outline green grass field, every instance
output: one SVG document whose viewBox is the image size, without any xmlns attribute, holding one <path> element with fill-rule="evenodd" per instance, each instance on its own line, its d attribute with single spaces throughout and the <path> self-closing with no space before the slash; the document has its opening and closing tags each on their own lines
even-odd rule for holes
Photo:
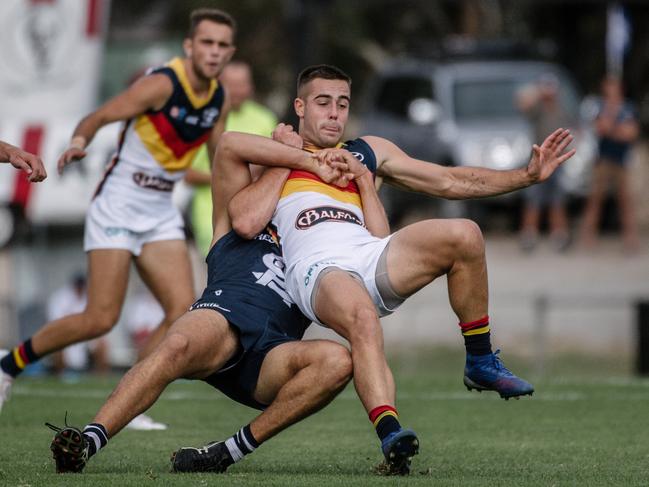
<svg viewBox="0 0 649 487">
<path fill-rule="evenodd" d="M 150 412 L 155 419 L 170 424 L 168 432 L 123 432 L 91 461 L 82 475 L 56 475 L 48 447 L 53 433 L 43 425 L 46 420 L 61 425 L 67 409 L 69 422 L 80 427 L 89 421 L 119 378 L 98 379 L 89 377 L 76 384 L 63 384 L 52 378 L 21 378 L 14 387 L 14 394 L 0 416 L 0 485 L 17 486 L 87 485 L 97 486 L 216 485 L 312 486 L 365 485 L 440 485 L 476 486 L 549 485 L 625 486 L 649 484 L 649 381 L 631 378 L 627 365 L 604 360 L 571 358 L 554 361 L 545 378 L 535 381 L 537 391 L 532 399 L 503 401 L 493 393 L 468 393 L 461 383 L 462 355 L 440 349 L 407 357 L 391 357 L 398 386 L 398 407 L 403 424 L 414 428 L 420 437 L 421 453 L 413 460 L 413 474 L 406 478 L 380 477 L 372 471 L 381 458 L 377 439 L 351 385 L 326 409 L 279 435 L 224 474 L 179 475 L 169 473 L 169 455 L 177 446 L 197 446 L 229 435 L 252 418 L 255 412 L 232 402 L 204 384 L 184 381 L 172 385 Z M 531 362 L 503 357 L 508 365 L 522 375 L 532 370 Z"/>
</svg>

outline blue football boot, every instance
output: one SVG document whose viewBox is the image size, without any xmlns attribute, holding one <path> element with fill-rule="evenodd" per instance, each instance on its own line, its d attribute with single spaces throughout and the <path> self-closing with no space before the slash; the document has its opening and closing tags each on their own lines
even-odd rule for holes
<svg viewBox="0 0 649 487">
<path fill-rule="evenodd" d="M 415 432 L 409 429 L 401 429 L 398 431 L 394 432 L 386 437 L 382 442 L 381 446 L 389 472 L 388 473 L 392 475 L 408 475 L 410 471 L 411 458 L 419 452 L 419 441 Z"/>
<path fill-rule="evenodd" d="M 500 350 L 495 351 L 497 352 L 484 355 L 475 355 L 467 354 L 466 363 L 464 374 L 464 383 L 468 390 L 476 389 L 480 392 L 484 390 L 497 391 L 501 397 L 507 400 L 512 397 L 518 398 L 524 395 L 532 395 L 534 391 L 534 387 L 529 383 L 515 375 L 506 368 L 498 356 Z"/>
</svg>

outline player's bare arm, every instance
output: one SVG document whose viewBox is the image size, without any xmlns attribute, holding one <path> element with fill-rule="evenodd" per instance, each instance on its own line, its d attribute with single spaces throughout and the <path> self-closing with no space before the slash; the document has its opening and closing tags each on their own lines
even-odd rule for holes
<svg viewBox="0 0 649 487">
<path fill-rule="evenodd" d="M 24 170 L 29 176 L 28 178 L 30 182 L 39 182 L 48 177 L 42 161 L 39 157 L 13 145 L 0 141 L 0 162 L 7 162 L 18 169 Z"/>
<path fill-rule="evenodd" d="M 378 162 L 377 175 L 393 185 L 406 189 L 448 199 L 463 199 L 493 196 L 513 191 L 546 180 L 556 169 L 561 164 L 574 155 L 575 150 L 566 150 L 573 138 L 568 129 L 557 129 L 542 142 L 541 147 L 535 144 L 532 149 L 532 155 L 528 165 L 523 168 L 506 171 L 500 171 L 474 167 L 446 167 L 412 158 L 388 140 L 378 137 L 370 136 L 362 137 L 376 153 Z"/>
<path fill-rule="evenodd" d="M 85 149 L 101 127 L 113 122 L 130 119 L 151 109 L 156 110 L 162 108 L 172 93 L 174 87 L 168 77 L 161 74 L 155 74 L 140 78 L 126 90 L 105 103 L 95 111 L 83 118 L 76 127 L 67 150 L 60 157 L 57 163 L 59 174 L 66 165 L 73 161 L 82 159 L 86 154 Z"/>
<path fill-rule="evenodd" d="M 248 186 L 236 194 L 231 200 L 228 206 L 228 210 L 233 228 L 243 238 L 252 239 L 266 226 L 271 219 L 280 197 L 282 189 L 290 173 L 290 169 L 284 168 L 264 168 L 261 176 Z M 290 147 L 302 149 L 303 141 L 290 124 L 279 123 L 272 132 L 272 139 Z"/>
<path fill-rule="evenodd" d="M 271 219 L 279 200 L 282 189 L 287 180 L 291 169 L 283 168 L 267 168 L 259 179 L 236 194 L 231 200 L 228 206 L 228 212 L 230 216 L 232 227 L 238 235 L 246 239 L 251 239 L 261 232 Z"/>
<path fill-rule="evenodd" d="M 228 213 L 228 206 L 234 195 L 251 184 L 252 180 L 248 164 L 249 162 L 265 166 L 282 167 L 313 172 L 326 182 L 332 182 L 340 178 L 340 170 L 327 164 L 321 163 L 311 154 L 302 150 L 282 144 L 264 137 L 236 132 L 226 132 L 221 138 L 214 161 L 212 171 L 213 175 L 212 192 L 214 207 L 213 217 L 214 241 L 218 239 L 230 230 L 231 222 Z M 269 211 L 267 203 L 256 199 L 255 205 L 258 211 Z M 281 187 L 273 193 L 279 198 Z M 250 234 L 254 230 L 248 229 L 244 234 Z M 258 231 L 262 229 L 268 220 L 266 220 Z M 247 204 L 243 208 L 250 208 Z M 256 222 L 260 220 L 255 216 Z"/>
</svg>

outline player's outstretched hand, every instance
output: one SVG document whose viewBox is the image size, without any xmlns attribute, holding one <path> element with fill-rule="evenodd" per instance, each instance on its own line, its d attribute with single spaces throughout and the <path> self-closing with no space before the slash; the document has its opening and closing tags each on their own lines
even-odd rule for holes
<svg viewBox="0 0 649 487">
<path fill-rule="evenodd" d="M 569 130 L 565 129 L 559 128 L 547 137 L 540 146 L 534 144 L 532 150 L 532 155 L 529 163 L 527 167 L 527 171 L 535 183 L 542 182 L 549 178 L 556 169 L 560 165 L 573 156 L 576 152 L 574 148 L 566 152 L 568 145 L 572 142 L 573 138 Z"/>
<path fill-rule="evenodd" d="M 29 176 L 28 178 L 30 182 L 39 182 L 44 180 L 48 176 L 41 158 L 35 155 L 14 146 L 7 145 L 5 148 L 8 162 L 18 169 L 24 170 Z"/>
<path fill-rule="evenodd" d="M 289 124 L 279 123 L 273 131 L 271 135 L 272 135 L 272 139 L 283 144 L 300 149 L 304 148 L 303 147 L 303 140 L 301 136 L 294 131 L 293 127 Z"/>
<path fill-rule="evenodd" d="M 85 150 L 75 147 L 70 147 L 61 155 L 58 161 L 57 165 L 58 173 L 62 174 L 64 168 L 71 162 L 80 160 L 84 158 L 87 154 Z"/>
</svg>

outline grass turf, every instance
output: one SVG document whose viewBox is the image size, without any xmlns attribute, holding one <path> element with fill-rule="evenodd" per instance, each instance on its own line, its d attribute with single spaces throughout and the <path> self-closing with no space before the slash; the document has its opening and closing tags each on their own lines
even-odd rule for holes
<svg viewBox="0 0 649 487">
<path fill-rule="evenodd" d="M 351 385 L 325 410 L 282 433 L 224 474 L 177 475 L 169 473 L 169 454 L 179 446 L 196 446 L 230 435 L 256 413 L 227 399 L 203 383 L 181 381 L 172 385 L 150 411 L 153 418 L 171 425 L 165 432 L 122 432 L 90 462 L 83 474 L 55 475 L 49 447 L 53 433 L 42 424 L 47 421 L 62 425 L 65 410 L 70 424 L 81 426 L 89 421 L 119 378 L 84 378 L 77 384 L 65 384 L 53 378 L 20 378 L 15 385 L 12 398 L 0 414 L 0 485 L 22 486 L 85 485 L 101 486 L 210 485 L 318 486 L 359 485 L 432 485 L 447 486 L 576 485 L 647 485 L 649 477 L 649 443 L 647 409 L 649 401 L 649 381 L 631 378 L 627 365 L 604 360 L 573 358 L 553 361 L 545 379 L 535 381 L 537 391 L 532 399 L 503 401 L 494 393 L 467 392 L 461 384 L 462 355 L 454 352 L 431 350 L 390 359 L 398 386 L 398 407 L 403 426 L 413 427 L 420 437 L 421 453 L 413 461 L 413 474 L 408 478 L 379 477 L 372 470 L 381 459 L 377 439 Z M 508 365 L 523 376 L 532 369 L 530 362 L 503 357 Z"/>
</svg>

